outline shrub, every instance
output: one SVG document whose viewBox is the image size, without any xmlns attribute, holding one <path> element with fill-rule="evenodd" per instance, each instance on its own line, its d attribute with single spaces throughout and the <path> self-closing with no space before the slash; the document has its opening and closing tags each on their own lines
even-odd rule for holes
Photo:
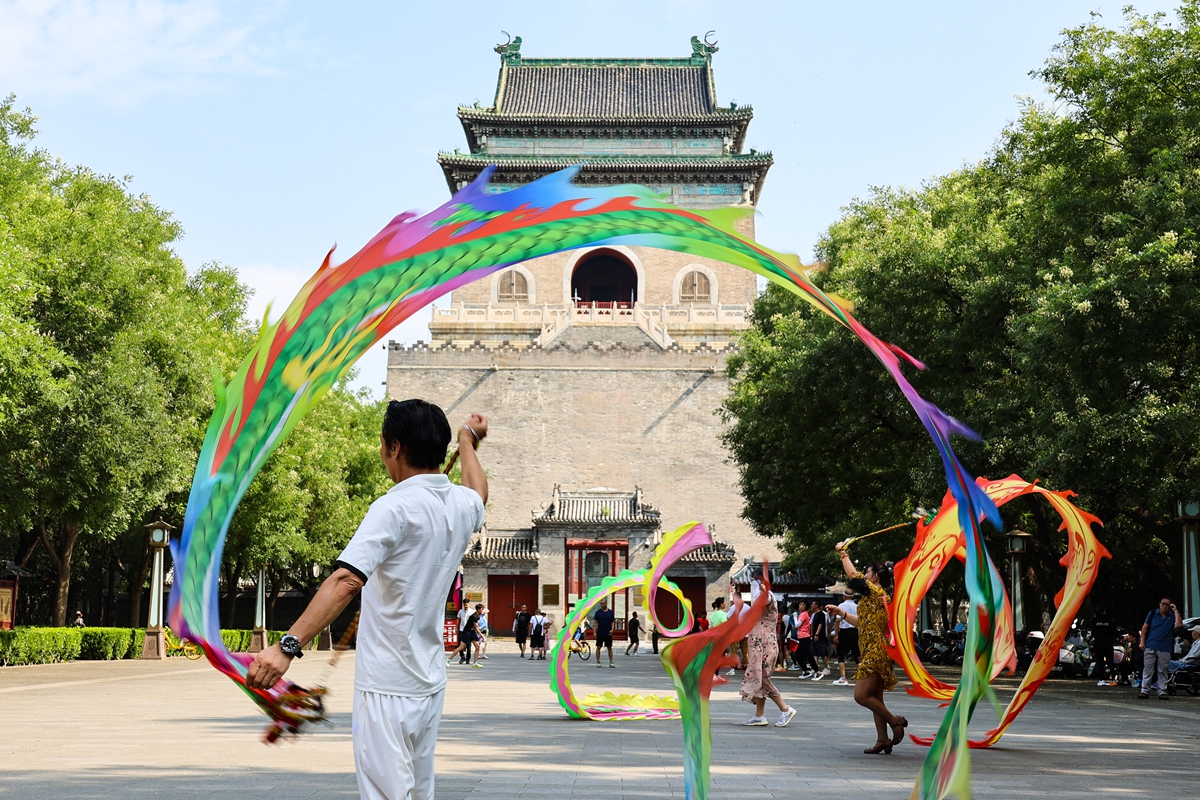
<svg viewBox="0 0 1200 800">
<path fill-rule="evenodd" d="M 87 660 L 115 660 L 129 657 L 133 630 L 128 628 L 83 628 L 81 632 L 81 646 L 79 658 Z"/>
<path fill-rule="evenodd" d="M 0 665 L 19 665 L 56 663 L 75 660 L 79 657 L 82 643 L 82 631 L 76 628 L 49 628 L 21 627 L 10 631 L 0 631 Z"/>
<path fill-rule="evenodd" d="M 145 630 L 141 628 L 131 629 L 131 637 L 129 646 L 124 656 L 127 659 L 139 659 L 141 655 L 144 644 L 145 636 Z"/>
</svg>

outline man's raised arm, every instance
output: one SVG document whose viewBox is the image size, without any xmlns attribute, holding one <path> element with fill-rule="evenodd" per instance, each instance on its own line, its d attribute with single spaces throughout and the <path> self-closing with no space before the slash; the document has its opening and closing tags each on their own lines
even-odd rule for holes
<svg viewBox="0 0 1200 800">
<path fill-rule="evenodd" d="M 460 429 L 458 435 L 461 484 L 477 492 L 486 506 L 488 499 L 488 485 L 486 476 L 475 449 L 487 434 L 488 426 L 487 420 L 483 415 L 472 414 Z"/>
</svg>

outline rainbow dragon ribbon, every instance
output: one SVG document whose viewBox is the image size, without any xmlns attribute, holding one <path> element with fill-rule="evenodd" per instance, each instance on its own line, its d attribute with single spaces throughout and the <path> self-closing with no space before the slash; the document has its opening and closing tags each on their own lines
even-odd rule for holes
<svg viewBox="0 0 1200 800">
<path fill-rule="evenodd" d="M 978 523 L 981 514 L 1000 528 L 998 509 L 960 464 L 948 440 L 955 434 L 977 438 L 971 430 L 919 396 L 901 371 L 901 359 L 923 369 L 918 360 L 872 334 L 851 315 L 848 304 L 822 291 L 804 276 L 799 259 L 763 247 L 736 232 L 734 222 L 754 212 L 749 207 L 693 211 L 666 204 L 641 187 L 584 187 L 572 185 L 576 166 L 510 191 L 492 194 L 488 190 L 491 168 L 432 213 L 399 215 L 348 261 L 333 267 L 330 254 L 275 324 L 265 321 L 256 347 L 248 354 L 227 386 L 218 387 L 216 404 L 199 457 L 180 539 L 172 548 L 175 570 L 168 615 L 174 630 L 200 644 L 213 665 L 243 687 L 273 721 L 273 734 L 297 732 L 305 720 L 320 717 L 319 700 L 286 680 L 265 692 L 244 687 L 249 656 L 229 653 L 221 641 L 217 608 L 221 554 L 233 512 L 262 464 L 309 410 L 364 353 L 411 313 L 458 287 L 524 260 L 585 246 L 622 244 L 673 250 L 744 267 L 792 291 L 851 331 L 879 359 L 917 414 L 936 446 L 967 537 L 967 585 L 970 598 L 973 656 L 991 667 L 990 629 L 1000 591 L 997 574 L 984 549 Z M 946 718 L 969 714 L 983 689 L 964 676 Z M 955 750 L 965 740 L 965 719 L 949 742 Z"/>
</svg>

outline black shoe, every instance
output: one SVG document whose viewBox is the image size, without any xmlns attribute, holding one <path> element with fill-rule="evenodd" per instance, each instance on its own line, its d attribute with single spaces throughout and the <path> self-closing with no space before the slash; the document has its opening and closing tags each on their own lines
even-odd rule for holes
<svg viewBox="0 0 1200 800">
<path fill-rule="evenodd" d="M 1170 699 L 1168 695 L 1164 694 L 1157 695 L 1159 700 L 1166 701 Z"/>
<path fill-rule="evenodd" d="M 1139 701 L 1141 699 L 1148 699 L 1149 695 L 1146 693 L 1139 693 L 1138 697 Z"/>
</svg>

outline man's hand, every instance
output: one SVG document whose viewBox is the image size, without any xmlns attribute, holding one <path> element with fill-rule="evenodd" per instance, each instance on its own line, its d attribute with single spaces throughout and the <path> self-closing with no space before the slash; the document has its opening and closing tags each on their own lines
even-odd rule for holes
<svg viewBox="0 0 1200 800">
<path fill-rule="evenodd" d="M 272 688 L 286 672 L 291 664 L 292 658 L 282 652 L 280 647 L 277 643 L 258 653 L 248 669 L 246 685 L 250 688 L 264 690 Z"/>
<path fill-rule="evenodd" d="M 487 436 L 488 424 L 486 417 L 479 414 L 471 414 L 464 423 L 459 433 L 460 450 L 465 439 L 474 449 Z"/>
</svg>

